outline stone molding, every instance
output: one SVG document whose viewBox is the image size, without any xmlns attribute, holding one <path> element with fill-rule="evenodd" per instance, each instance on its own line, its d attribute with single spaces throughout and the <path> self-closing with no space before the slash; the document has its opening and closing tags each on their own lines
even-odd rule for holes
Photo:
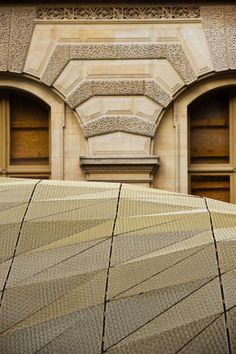
<svg viewBox="0 0 236 354">
<path fill-rule="evenodd" d="M 85 137 L 90 137 L 98 135 L 106 134 L 107 133 L 120 131 L 145 136 L 153 137 L 155 132 L 155 128 L 153 124 L 147 120 L 141 118 L 137 116 L 121 115 L 120 116 L 116 115 L 112 116 L 103 116 L 83 124 L 83 129 Z"/>
<path fill-rule="evenodd" d="M 159 158 L 158 156 L 140 157 L 105 157 L 101 156 L 95 157 L 88 157 L 80 156 L 80 165 L 82 169 L 85 173 L 112 173 L 110 172 L 117 173 L 142 173 L 153 174 L 158 168 L 160 164 Z"/>
<path fill-rule="evenodd" d="M 148 187 L 152 182 L 154 173 L 159 167 L 159 157 L 155 156 L 146 157 L 140 157 L 136 158 L 134 157 L 110 158 L 106 158 L 102 156 L 94 157 L 86 157 L 80 156 L 80 166 L 86 175 L 86 179 L 90 181 L 105 181 L 135 183 L 139 183 L 144 184 Z"/>
<path fill-rule="evenodd" d="M 23 72 L 24 65 L 27 54 L 33 31 L 34 27 L 34 22 L 36 14 L 36 9 L 33 7 L 20 7 L 4 8 L 0 8 L 0 71 L 7 71 L 19 73 Z"/>
<path fill-rule="evenodd" d="M 200 8 L 195 6 L 186 6 L 182 7 L 176 6 L 119 6 L 115 7 L 111 6 L 98 6 L 100 7 L 92 6 L 88 7 L 82 6 L 78 6 L 62 7 L 57 6 L 53 7 L 38 7 L 36 16 L 37 20 L 89 20 L 103 21 L 106 20 L 145 20 L 168 19 L 193 19 L 200 17 Z"/>
<path fill-rule="evenodd" d="M 75 108 L 90 98 L 94 96 L 134 95 L 144 95 L 150 98 L 163 107 L 167 107 L 170 102 L 171 102 L 172 98 L 163 88 L 159 86 L 155 80 L 85 80 L 78 85 L 75 90 L 70 93 L 66 99 L 67 103 L 72 107 L 70 108 Z"/>
<path fill-rule="evenodd" d="M 53 84 L 70 60 L 97 60 L 138 59 L 167 59 L 172 65 L 181 78 L 186 84 L 194 81 L 196 77 L 188 59 L 180 43 L 176 42 L 172 43 L 147 43 L 137 44 L 139 43 L 131 44 L 69 44 L 65 43 L 61 44 L 57 44 L 50 58 L 46 68 L 41 77 L 41 81 L 49 86 Z"/>
</svg>

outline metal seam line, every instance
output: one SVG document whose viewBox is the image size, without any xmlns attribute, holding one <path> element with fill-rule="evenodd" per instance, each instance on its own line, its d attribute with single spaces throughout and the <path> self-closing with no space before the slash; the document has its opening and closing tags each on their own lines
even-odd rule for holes
<svg viewBox="0 0 236 354">
<path fill-rule="evenodd" d="M 122 291 L 115 295 L 110 299 L 113 301 L 120 300 L 120 298 L 116 299 L 117 297 L 118 296 L 125 293 L 130 290 L 135 288 L 137 286 L 144 283 L 149 280 L 159 275 L 177 265 L 194 256 L 204 250 L 210 246 L 210 244 L 209 244 L 206 246 L 201 248 L 187 256 L 176 262 L 172 264 L 160 271 L 159 271 L 144 279 L 132 286 Z"/>
<path fill-rule="evenodd" d="M 188 347 L 188 345 L 192 343 L 195 339 L 205 331 L 214 323 L 223 315 L 222 313 L 215 318 L 199 332 L 192 338 L 179 349 L 174 353 L 177 354 L 181 352 L 184 348 Z"/>
<path fill-rule="evenodd" d="M 205 286 L 209 284 L 213 281 L 218 278 L 218 274 L 211 279 L 207 281 L 197 288 L 186 295 L 175 303 L 170 306 L 157 315 L 152 318 L 148 320 L 144 323 L 120 339 L 109 347 L 107 349 L 105 352 L 105 353 L 112 348 L 122 341 L 130 336 L 156 319 L 160 316 L 167 312 L 175 306 L 185 300 L 192 295 Z M 224 313 L 222 312 L 220 315 L 221 315 Z"/>
<path fill-rule="evenodd" d="M 76 321 L 64 330 L 59 334 L 40 348 L 33 354 L 35 354 L 39 353 L 39 352 L 50 344 L 55 340 L 60 337 L 63 333 L 74 326 L 78 321 Z M 172 305 L 161 313 L 159 314 L 161 315 L 166 312 L 177 304 L 179 303 L 186 298 L 194 293 L 201 288 L 217 278 L 217 276 L 205 283 L 201 286 L 189 294 Z M 196 334 L 196 335 L 192 340 L 197 336 L 204 330 L 206 329 L 214 322 L 223 315 L 223 313 L 219 313 L 221 314 L 219 315 L 212 321 L 202 330 Z M 133 332 L 127 335 L 123 338 L 114 344 L 107 348 L 104 352 L 105 353 L 107 353 L 107 349 L 108 350 L 113 347 L 131 334 L 132 334 L 137 331 L 135 329 Z M 153 320 L 154 320 L 160 315 L 158 315 L 154 318 L 145 323 L 144 326 L 150 322 Z M 143 326 L 142 326 L 137 329 L 138 330 L 143 327 Z M 191 341 L 190 339 L 189 343 Z"/>
<path fill-rule="evenodd" d="M 107 299 L 108 291 L 109 273 L 111 265 L 112 249 L 113 247 L 114 235 L 116 223 L 118 216 L 119 207 L 120 203 L 120 196 L 121 194 L 122 182 L 119 187 L 117 202 L 116 214 L 115 215 L 112 232 L 111 239 L 110 251 L 108 264 L 106 282 L 105 288 L 104 303 L 103 322 L 102 334 L 101 353 L 104 353 L 105 338 L 106 318 L 106 306 L 108 301 Z"/>
<path fill-rule="evenodd" d="M 229 354 L 232 354 L 231 344 L 230 335 L 229 331 L 228 324 L 227 312 L 225 302 L 224 288 L 223 285 L 221 272 L 220 268 L 220 264 L 218 248 L 216 239 L 214 231 L 212 216 L 208 205 L 207 198 L 204 197 L 203 199 L 205 200 L 206 207 L 209 214 L 210 223 L 211 227 L 211 231 L 214 243 L 215 248 L 215 252 L 217 264 L 219 281 L 220 287 L 222 304 L 224 312 L 224 317 L 226 332 L 227 342 L 228 346 Z"/>
<path fill-rule="evenodd" d="M 34 186 L 29 199 L 28 204 L 24 213 L 19 230 L 16 242 L 15 247 L 12 258 L 6 278 L 4 284 L 0 301 L 0 309 L 2 304 L 2 303 L 8 280 L 11 272 L 12 267 L 16 253 L 17 248 L 21 234 L 22 229 L 26 215 L 28 211 L 33 196 L 37 186 L 42 180 L 39 180 Z"/>
</svg>

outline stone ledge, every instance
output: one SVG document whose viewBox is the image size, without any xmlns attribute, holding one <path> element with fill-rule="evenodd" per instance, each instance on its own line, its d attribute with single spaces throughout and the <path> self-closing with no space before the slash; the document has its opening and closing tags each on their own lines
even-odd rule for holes
<svg viewBox="0 0 236 354">
<path fill-rule="evenodd" d="M 158 168 L 160 164 L 158 156 L 146 157 L 124 157 L 120 158 L 120 157 L 115 158 L 105 157 L 86 157 L 80 156 L 80 165 L 84 172 L 89 173 L 130 173 L 134 172 L 137 173 L 144 173 L 153 174 Z"/>
</svg>

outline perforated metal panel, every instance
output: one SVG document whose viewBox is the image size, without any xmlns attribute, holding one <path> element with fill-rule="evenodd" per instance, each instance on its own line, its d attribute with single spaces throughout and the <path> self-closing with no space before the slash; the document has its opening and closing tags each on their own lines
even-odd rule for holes
<svg viewBox="0 0 236 354">
<path fill-rule="evenodd" d="M 53 354 L 78 353 L 163 353 L 167 354 L 176 353 L 236 353 L 235 315 L 236 297 L 236 256 L 236 206 L 203 198 L 120 184 L 56 181 L 40 181 L 3 178 L 0 182 L 0 245 L 1 261 L 0 266 L 1 316 L 0 353 L 9 354 L 47 353 Z"/>
</svg>

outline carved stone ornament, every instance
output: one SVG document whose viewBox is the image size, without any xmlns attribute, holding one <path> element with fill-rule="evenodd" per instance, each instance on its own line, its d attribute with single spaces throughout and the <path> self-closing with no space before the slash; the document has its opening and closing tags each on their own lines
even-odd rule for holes
<svg viewBox="0 0 236 354">
<path fill-rule="evenodd" d="M 203 20 L 203 25 L 208 43 L 214 66 L 216 71 L 225 70 L 228 68 L 227 50 L 227 39 L 226 34 L 225 19 L 224 8 L 206 7 L 201 8 L 201 13 Z"/>
<path fill-rule="evenodd" d="M 30 43 L 33 32 L 34 26 L 35 12 L 35 8 L 16 8 L 18 7 L 12 9 L 11 34 L 11 40 L 9 54 L 9 71 L 14 72 L 22 72 L 23 70 L 25 61 Z"/>
<path fill-rule="evenodd" d="M 131 44 L 70 44 L 64 43 L 57 44 L 41 77 L 41 81 L 48 85 L 52 85 L 70 60 L 101 60 L 124 59 L 162 59 L 166 58 L 172 65 L 185 83 L 190 83 L 196 79 L 195 75 L 187 57 L 180 43 L 173 42 L 175 43 L 147 43 L 137 44 L 139 43 Z"/>
<path fill-rule="evenodd" d="M 0 56 L 0 70 L 5 72 L 8 68 L 8 56 L 9 46 L 10 32 L 11 14 L 11 10 L 8 8 L 0 8 L 0 24 L 1 22 L 0 31 L 0 51 L 1 55 Z"/>
<path fill-rule="evenodd" d="M 88 122 L 83 125 L 83 129 L 85 137 L 89 137 L 118 131 L 126 132 L 140 135 L 145 136 L 153 137 L 155 132 L 155 128 L 153 124 L 147 120 L 136 116 L 124 115 L 117 115 L 119 116 L 113 115 L 115 116 L 103 116 Z"/>
<path fill-rule="evenodd" d="M 69 105 L 74 108 L 78 106 L 90 98 L 94 96 L 129 95 L 144 95 L 150 98 L 163 107 L 167 107 L 167 106 L 171 101 L 171 96 L 154 80 L 85 80 L 78 85 L 69 95 L 66 100 Z"/>
<path fill-rule="evenodd" d="M 222 71 L 230 69 L 236 69 L 236 6 L 224 6 L 219 7 L 213 6 L 202 6 L 201 9 L 201 17 L 203 22 L 203 26 L 206 36 L 214 67 L 215 71 Z"/>
<path fill-rule="evenodd" d="M 227 24 L 226 30 L 227 32 L 228 53 L 228 58 L 229 68 L 232 69 L 236 69 L 236 6 L 232 7 L 226 7 L 225 10 L 225 20 Z"/>
<path fill-rule="evenodd" d="M 0 8 L 0 71 L 8 71 L 20 73 L 23 71 L 24 65 L 32 35 L 34 27 L 34 20 L 36 15 L 36 11 L 34 7 L 11 7 L 7 8 Z"/>
<path fill-rule="evenodd" d="M 200 18 L 200 7 L 176 7 L 170 6 L 166 7 L 162 6 L 155 6 L 125 7 L 121 6 L 115 7 L 72 7 L 74 6 L 66 7 L 41 7 L 37 8 L 37 19 L 40 20 L 97 20 L 95 21 L 104 20 L 146 20 L 165 19 Z"/>
</svg>

